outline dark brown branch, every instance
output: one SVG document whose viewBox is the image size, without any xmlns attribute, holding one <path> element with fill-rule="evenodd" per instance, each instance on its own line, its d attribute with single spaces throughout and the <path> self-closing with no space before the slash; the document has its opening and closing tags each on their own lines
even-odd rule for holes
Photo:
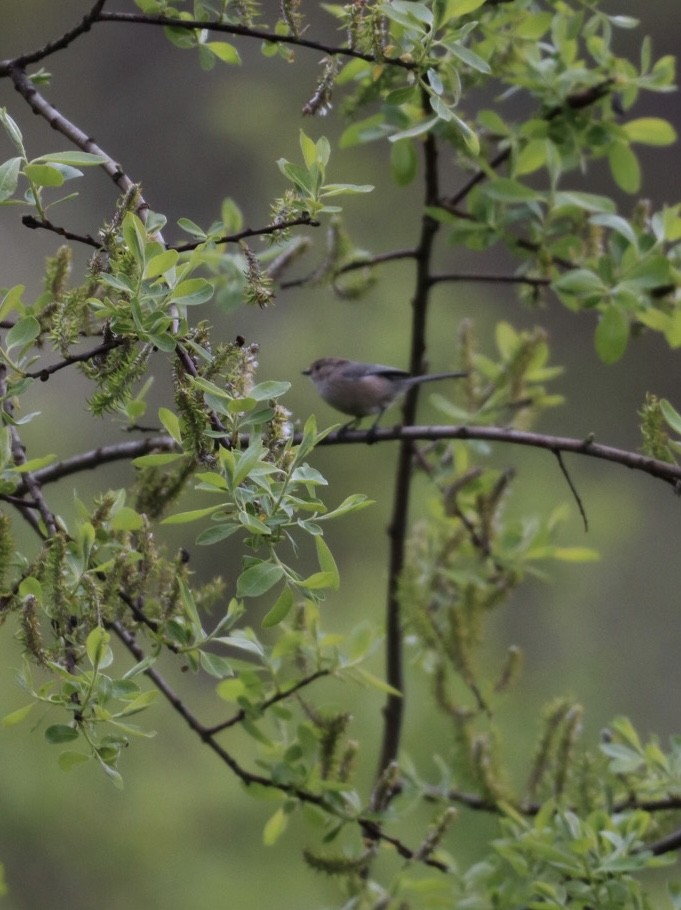
<svg viewBox="0 0 681 910">
<path fill-rule="evenodd" d="M 398 587 L 404 564 L 406 540 L 408 531 L 408 514 L 411 486 L 414 443 L 407 434 L 401 441 L 393 497 L 393 512 L 388 530 L 389 542 L 389 569 L 386 614 L 386 682 L 400 694 L 388 694 L 384 708 L 384 729 L 377 778 L 397 759 L 404 708 L 404 690 L 401 619 Z M 416 265 L 415 288 L 412 304 L 410 370 L 413 374 L 422 373 L 425 350 L 426 320 L 430 288 L 429 279 L 434 241 L 439 225 L 429 214 L 423 213 L 419 241 L 415 254 Z M 424 174 L 425 184 L 424 205 L 426 209 L 436 204 L 439 196 L 437 165 L 437 144 L 434 136 L 429 133 L 424 141 Z M 406 398 L 402 412 L 404 427 L 415 423 L 418 387 L 414 386 Z"/>
<path fill-rule="evenodd" d="M 42 539 L 57 532 L 57 524 L 55 516 L 48 506 L 43 494 L 40 483 L 35 474 L 30 471 L 22 471 L 22 482 L 23 492 L 30 494 L 32 501 L 30 506 L 16 505 L 24 518 Z M 20 438 L 17 426 L 10 421 L 8 428 L 13 461 L 16 466 L 25 465 L 27 461 L 25 450 Z M 7 399 L 7 389 L 6 380 L 7 368 L 4 364 L 0 364 L 0 396 L 4 402 L 3 407 L 9 422 L 13 410 L 12 401 Z M 36 507 L 45 527 L 41 528 L 38 519 L 30 510 Z"/>
<path fill-rule="evenodd" d="M 23 54 L 13 59 L 0 62 L 0 77 L 7 76 L 13 66 L 22 68 L 39 61 L 69 46 L 72 42 L 90 29 L 92 25 L 98 18 L 107 0 L 96 0 L 92 8 L 83 18 L 79 24 L 42 48 L 35 51 Z"/>
<path fill-rule="evenodd" d="M 71 355 L 56 363 L 38 370 L 25 373 L 24 376 L 32 378 L 38 378 L 42 381 L 47 381 L 51 375 L 75 363 L 88 361 L 109 351 L 125 343 L 124 339 L 117 339 L 111 341 L 105 342 L 95 348 L 80 354 Z"/>
<path fill-rule="evenodd" d="M 95 239 L 90 235 L 83 235 L 72 232 L 62 227 L 52 224 L 48 219 L 41 219 L 31 215 L 24 215 L 22 218 L 22 224 L 26 227 L 32 229 L 43 229 L 54 233 L 66 239 L 99 249 L 103 249 L 103 244 Z"/>
<path fill-rule="evenodd" d="M 366 836 L 372 840 L 380 840 L 392 845 L 400 856 L 408 860 L 416 860 L 426 865 L 445 873 L 452 871 L 450 867 L 446 863 L 428 856 L 422 856 L 404 845 L 399 839 L 386 834 L 375 821 L 366 819 L 359 819 L 359 823 Z"/>
<path fill-rule="evenodd" d="M 570 489 L 577 504 L 580 514 L 582 518 L 585 532 L 588 532 L 588 518 L 583 503 L 579 494 L 566 467 L 560 450 L 554 449 L 554 454 L 558 462 L 561 471 Z"/>
<path fill-rule="evenodd" d="M 330 670 L 320 669 L 303 678 L 287 689 L 278 692 L 262 703 L 258 708 L 259 712 L 263 712 L 273 705 L 292 696 L 293 694 L 306 687 L 319 678 L 329 675 Z M 241 722 L 246 718 L 247 714 L 246 710 L 241 709 L 230 718 L 206 730 L 211 736 L 219 733 Z"/>
<path fill-rule="evenodd" d="M 153 16 L 140 13 L 102 12 L 96 19 L 100 22 L 114 22 L 191 30 L 200 30 L 207 29 L 217 32 L 261 40 L 268 42 L 306 48 L 322 52 L 331 56 L 342 56 L 361 59 L 371 63 L 390 65 L 409 70 L 416 68 L 416 63 L 398 58 L 384 57 L 379 59 L 374 55 L 355 50 L 351 48 L 331 45 L 288 34 L 277 34 L 270 31 L 234 24 L 186 19 L 179 19 L 160 15 Z"/>
<path fill-rule="evenodd" d="M 552 280 L 547 277 L 534 277 L 523 275 L 496 275 L 480 273 L 471 273 L 461 272 L 459 273 L 442 273 L 431 276 L 430 281 L 433 285 L 447 282 L 454 283 L 458 282 L 506 284 L 525 284 L 534 287 L 550 286 Z"/>
<path fill-rule="evenodd" d="M 9 63 L 7 70 L 17 90 L 27 102 L 34 112 L 45 119 L 51 127 L 71 141 L 74 145 L 84 151 L 101 156 L 105 159 L 100 166 L 110 177 L 123 193 L 133 191 L 135 184 L 112 158 L 78 127 L 66 118 L 39 92 L 22 67 L 14 63 Z M 146 203 L 140 198 L 138 209 L 146 208 Z"/>
<path fill-rule="evenodd" d="M 301 801 L 329 809 L 323 796 L 301 789 L 289 784 L 276 782 L 262 775 L 255 774 L 246 770 L 221 746 L 216 742 L 208 728 L 202 725 L 198 719 L 175 692 L 162 675 L 152 667 L 148 667 L 143 671 L 176 712 L 207 746 L 213 750 L 220 758 L 246 786 L 256 784 L 271 789 L 276 789 L 295 797 Z M 133 635 L 117 622 L 112 622 L 111 627 L 120 640 L 138 661 L 143 660 L 146 656 L 142 648 L 137 644 Z"/>
<path fill-rule="evenodd" d="M 245 238 L 272 235 L 296 226 L 308 226 L 317 227 L 321 224 L 308 215 L 304 215 L 297 218 L 260 228 L 248 228 L 232 235 L 226 235 L 212 241 L 218 245 L 236 243 Z M 22 224 L 31 229 L 43 229 L 54 233 L 66 239 L 99 249 L 103 249 L 105 245 L 88 234 L 79 234 L 52 223 L 46 219 L 41 219 L 31 215 L 26 215 L 22 217 Z M 169 244 L 165 247 L 180 252 L 193 251 L 206 240 L 199 240 L 180 244 Z"/>
<path fill-rule="evenodd" d="M 418 251 L 414 249 L 402 249 L 373 255 L 365 259 L 358 259 L 350 262 L 337 269 L 334 275 L 338 276 L 353 271 L 368 267 L 393 261 L 397 261 L 405 259 L 415 259 L 418 255 Z"/>
<path fill-rule="evenodd" d="M 583 439 L 549 435 L 503 427 L 445 425 L 427 426 L 414 425 L 405 427 L 380 428 L 372 432 L 368 430 L 356 430 L 334 431 L 320 441 L 319 446 L 350 445 L 408 440 L 412 442 L 447 439 L 478 440 L 537 448 L 553 452 L 567 452 L 615 463 L 646 474 L 670 484 L 676 490 L 681 490 L 681 466 L 662 461 L 643 454 L 594 442 L 590 437 Z M 53 482 L 84 470 L 90 470 L 114 461 L 127 460 L 156 451 L 177 451 L 177 444 L 169 435 L 160 434 L 155 436 L 108 445 L 60 461 L 34 471 L 33 476 L 42 485 Z M 249 439 L 246 435 L 239 440 L 240 447 L 247 447 Z M 297 433 L 293 438 L 294 445 L 301 441 L 303 434 Z"/>
<path fill-rule="evenodd" d="M 91 470 L 108 463 L 124 460 L 128 461 L 145 454 L 156 452 L 167 452 L 177 450 L 177 444 L 169 435 L 159 435 L 138 440 L 127 440 L 123 442 L 99 447 L 95 449 L 69 457 L 61 461 L 50 464 L 33 472 L 34 478 L 42 485 L 55 482 L 68 476 L 87 470 Z M 24 490 L 23 484 L 18 490 Z"/>
<path fill-rule="evenodd" d="M 209 748 L 223 761 L 245 786 L 256 785 L 285 793 L 301 802 L 317 806 L 329 813 L 338 817 L 345 817 L 339 811 L 338 806 L 331 805 L 322 795 L 248 771 L 239 764 L 234 757 L 215 740 L 213 729 L 204 726 L 186 705 L 161 674 L 152 667 L 147 667 L 143 672 L 168 702 L 173 709 Z M 399 839 L 384 833 L 375 820 L 360 816 L 354 819 L 366 834 L 374 840 L 380 840 L 392 845 L 399 855 L 406 859 L 415 860 L 444 872 L 448 872 L 449 868 L 446 864 L 427 856 L 423 857 L 409 848 Z M 144 651 L 137 643 L 133 635 L 119 623 L 115 622 L 109 626 L 138 662 L 146 658 Z"/>
<path fill-rule="evenodd" d="M 226 235 L 213 241 L 217 245 L 237 243 L 245 238 L 272 235 L 296 226 L 305 226 L 320 227 L 320 222 L 311 218 L 307 213 L 299 217 L 261 228 L 248 228 L 231 235 Z M 181 252 L 192 251 L 205 242 L 205 239 L 181 244 L 170 244 L 167 248 Z"/>
<path fill-rule="evenodd" d="M 662 461 L 643 454 L 596 443 L 590 436 L 583 439 L 553 436 L 505 427 L 482 426 L 439 425 L 427 427 L 415 426 L 396 427 L 373 430 L 355 430 L 335 431 L 320 441 L 319 446 L 380 442 L 400 440 L 476 439 L 538 448 L 550 451 L 570 452 L 617 463 L 665 481 L 681 492 L 681 466 Z"/>
</svg>

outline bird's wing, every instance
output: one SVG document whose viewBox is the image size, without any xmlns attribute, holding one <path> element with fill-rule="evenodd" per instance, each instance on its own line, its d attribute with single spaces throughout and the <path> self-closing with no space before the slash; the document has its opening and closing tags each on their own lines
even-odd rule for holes
<svg viewBox="0 0 681 910">
<path fill-rule="evenodd" d="M 406 371 L 391 366 L 378 364 L 349 363 L 343 370 L 343 375 L 349 379 L 358 379 L 364 376 L 382 376 L 389 379 L 400 379 L 407 378 L 410 374 Z"/>
</svg>

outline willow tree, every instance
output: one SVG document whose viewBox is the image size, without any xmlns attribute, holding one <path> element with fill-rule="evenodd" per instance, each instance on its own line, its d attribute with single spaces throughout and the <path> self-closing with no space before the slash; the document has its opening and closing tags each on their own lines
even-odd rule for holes
<svg viewBox="0 0 681 910">
<path fill-rule="evenodd" d="M 618 55 L 618 32 L 639 25 L 628 15 L 604 12 L 600 0 L 360 0 L 323 6 L 338 28 L 338 43 L 317 40 L 300 0 L 283 0 L 277 12 L 250 0 L 136 0 L 135 11 L 119 11 L 112 0 L 97 0 L 79 24 L 42 46 L 0 62 L 0 73 L 19 93 L 0 116 L 10 157 L 0 166 L 0 196 L 10 228 L 58 234 L 40 294 L 32 298 L 21 284 L 3 289 L 1 363 L 0 610 L 7 631 L 18 630 L 27 700 L 3 722 L 17 725 L 39 704 L 50 708 L 44 732 L 64 770 L 92 760 L 120 786 L 123 748 L 149 729 L 135 717 L 162 697 L 246 790 L 276 798 L 263 838 L 272 845 L 288 826 L 310 824 L 304 862 L 336 878 L 349 907 L 590 908 L 649 906 L 638 874 L 665 863 L 681 843 L 679 743 L 666 753 L 620 717 L 599 744 L 581 741 L 582 706 L 564 697 L 547 704 L 526 746 L 525 784 L 516 785 L 497 733 L 507 687 L 519 684 L 520 651 L 511 643 L 497 664 L 482 653 L 486 626 L 540 560 L 589 560 L 591 549 L 558 542 L 559 513 L 508 519 L 502 506 L 512 495 L 513 477 L 504 462 L 510 445 L 546 449 L 586 525 L 588 515 L 564 454 L 626 466 L 678 489 L 681 415 L 653 394 L 642 404 L 642 452 L 531 430 L 542 411 L 560 404 L 546 333 L 497 324 L 495 358 L 480 352 L 473 325 L 462 322 L 453 364 L 468 377 L 437 397 L 441 425 L 416 425 L 417 388 L 409 392 L 397 427 L 320 430 L 314 416 L 302 422 L 287 410 L 287 381 L 258 381 L 256 343 L 213 339 L 210 311 L 229 302 L 267 307 L 287 288 L 314 285 L 342 295 L 360 295 L 398 261 L 411 266 L 411 286 L 394 310 L 409 345 L 411 373 L 425 370 L 434 290 L 449 282 L 492 280 L 512 284 L 525 302 L 555 298 L 575 314 L 596 313 L 595 348 L 606 365 L 625 357 L 632 332 L 660 332 L 673 348 L 681 343 L 679 292 L 681 206 L 633 202 L 627 217 L 611 196 L 583 189 L 593 161 L 607 160 L 615 194 L 638 195 L 642 179 L 636 145 L 669 145 L 676 137 L 669 122 L 645 114 L 646 93 L 672 90 L 674 61 L 654 58 L 647 38 L 636 61 Z M 77 54 L 82 36 L 110 25 L 163 30 L 178 52 L 197 54 L 202 67 L 238 65 L 241 55 L 323 55 L 317 81 L 296 104 L 307 117 L 297 160 L 278 160 L 282 190 L 261 227 L 245 227 L 238 198 L 223 200 L 220 219 L 205 226 L 180 218 L 184 240 L 169 241 L 163 199 L 143 195 L 144 178 L 90 139 L 89 124 L 65 116 L 44 67 L 55 52 Z M 324 622 L 342 573 L 324 537 L 327 522 L 342 516 L 360 532 L 367 500 L 358 492 L 339 503 L 314 463 L 317 446 L 350 446 L 359 460 L 367 445 L 399 445 L 389 537 L 388 583 L 383 618 L 330 636 Z M 315 117 L 333 111 L 346 118 L 343 146 L 389 143 L 392 175 L 399 188 L 421 182 L 421 207 L 401 209 L 414 238 L 407 249 L 360 250 L 345 228 L 340 205 L 349 194 L 372 206 L 371 187 L 344 182 Z M 78 370 L 83 404 L 88 406 L 93 447 L 58 460 L 49 429 L 41 446 L 23 444 L 24 428 L 47 418 L 27 411 L 23 396 Z M 369 746 L 356 739 L 343 681 L 349 679 L 383 692 L 382 732 L 369 788 L 354 773 Z M 448 731 L 449 749 L 422 768 L 412 759 L 403 721 L 416 677 L 427 681 L 433 725 Z M 114 190 L 96 237 L 69 223 L 65 184 L 85 176 L 89 187 L 98 172 Z M 161 657 L 213 678 L 225 718 L 209 726 L 159 669 Z M 187 539 L 241 559 L 239 575 L 208 580 L 194 575 L 187 551 L 168 551 L 165 525 L 186 524 Z M 101 492 L 59 515 L 51 505 L 52 485 L 95 468 Z M 472 816 L 459 806 L 492 818 L 495 831 L 473 865 L 462 867 L 456 852 Z M 31 111 L 63 138 L 63 152 L 26 147 L 23 124 Z M 429 490 L 426 516 L 413 526 L 408 518 L 415 476 L 422 474 Z M 109 489 L 107 465 L 128 460 L 136 471 L 131 488 Z M 168 376 L 168 405 L 150 413 L 146 398 L 151 376 Z M 475 252 L 481 273 L 438 266 L 456 248 Z M 102 421 L 123 421 L 130 432 L 123 442 L 97 444 Z M 505 274 L 484 273 L 484 262 L 503 247 L 512 266 Z M 251 754 L 237 758 L 230 738 L 237 726 L 251 735 Z M 380 643 L 385 653 L 383 676 L 368 671 L 364 662 Z M 444 190 L 444 154 L 457 165 L 458 190 Z M 82 274 L 72 267 L 72 251 L 85 245 L 92 254 Z M 16 522 L 28 524 L 33 543 L 16 547 Z M 302 252 L 316 263 L 300 270 Z"/>
</svg>

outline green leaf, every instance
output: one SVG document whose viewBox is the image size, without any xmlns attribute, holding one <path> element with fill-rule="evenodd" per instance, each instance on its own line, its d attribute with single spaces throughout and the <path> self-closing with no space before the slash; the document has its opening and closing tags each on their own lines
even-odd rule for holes
<svg viewBox="0 0 681 910">
<path fill-rule="evenodd" d="M 616 206 L 612 199 L 608 197 L 590 193 L 574 191 L 562 191 L 555 194 L 554 200 L 556 209 L 567 207 L 575 207 L 586 211 L 612 213 L 616 212 Z"/>
<path fill-rule="evenodd" d="M 291 387 L 291 383 L 286 381 L 272 381 L 263 382 L 256 385 L 247 392 L 248 397 L 257 401 L 262 401 L 277 398 L 288 392 Z"/>
<path fill-rule="evenodd" d="M 316 516 L 316 520 L 320 522 L 332 518 L 336 518 L 340 516 L 366 507 L 373 504 L 375 500 L 370 500 L 363 494 L 351 494 L 337 507 L 333 510 L 323 515 Z"/>
<path fill-rule="evenodd" d="M 16 309 L 20 308 L 22 295 L 25 290 L 25 285 L 21 284 L 14 286 L 7 291 L 0 304 L 0 319 L 4 319 Z M 681 217 L 679 221 L 681 226 Z"/>
<path fill-rule="evenodd" d="M 497 201 L 508 203 L 520 203 L 542 200 L 542 194 L 523 184 L 515 180 L 508 178 L 497 178 L 485 187 L 484 191 L 487 196 Z"/>
<path fill-rule="evenodd" d="M 237 49 L 234 46 L 226 42 L 205 42 L 202 46 L 210 50 L 213 55 L 223 62 L 234 65 L 242 63 Z"/>
<path fill-rule="evenodd" d="M 403 140 L 392 143 L 390 158 L 392 176 L 395 182 L 399 186 L 405 186 L 412 182 L 416 175 L 418 168 L 418 156 L 414 147 L 413 143 L 408 140 Z"/>
<path fill-rule="evenodd" d="M 26 718 L 34 706 L 34 703 L 30 703 L 2 717 L 2 721 L 1 722 L 3 727 L 11 727 L 19 724 Z"/>
<path fill-rule="evenodd" d="M 75 150 L 71 151 L 58 152 L 41 155 L 35 160 L 42 162 L 55 162 L 74 167 L 89 166 L 96 166 L 104 163 L 108 160 L 106 156 Z"/>
<path fill-rule="evenodd" d="M 143 516 L 131 507 L 123 506 L 112 516 L 110 523 L 111 529 L 115 531 L 132 531 L 139 530 L 144 524 Z"/>
<path fill-rule="evenodd" d="M 78 730 L 73 727 L 62 724 L 56 724 L 48 727 L 45 731 L 44 735 L 48 743 L 53 744 L 58 744 L 72 741 L 78 739 L 79 735 Z"/>
<path fill-rule="evenodd" d="M 121 231 L 127 247 L 139 264 L 143 265 L 145 261 L 145 253 L 147 238 L 145 229 L 141 219 L 132 212 L 127 212 L 123 219 Z"/>
<path fill-rule="evenodd" d="M 218 679 L 222 679 L 233 674 L 232 666 L 227 658 L 215 654 L 211 652 L 199 651 L 199 658 L 201 667 L 210 675 Z"/>
<path fill-rule="evenodd" d="M 224 508 L 223 504 L 174 514 L 163 519 L 160 523 L 171 525 L 189 523 L 211 515 L 220 509 Z"/>
<path fill-rule="evenodd" d="M 8 332 L 6 337 L 7 351 L 15 347 L 22 347 L 28 344 L 40 335 L 40 323 L 34 316 L 28 315 L 18 320 Z"/>
<path fill-rule="evenodd" d="M 293 605 L 293 593 L 287 585 L 282 591 L 272 607 L 263 618 L 261 624 L 263 628 L 270 628 L 275 626 L 285 619 Z"/>
<path fill-rule="evenodd" d="M 677 138 L 677 134 L 673 126 L 667 121 L 661 118 L 651 117 L 637 118 L 624 124 L 622 128 L 630 141 L 653 146 L 665 146 L 673 144 Z"/>
<path fill-rule="evenodd" d="M 269 818 L 264 827 L 263 834 L 263 842 L 265 846 L 273 846 L 286 829 L 288 822 L 288 814 L 284 811 L 283 807 L 279 807 L 273 815 Z"/>
<path fill-rule="evenodd" d="M 176 414 L 168 408 L 160 407 L 158 411 L 159 420 L 170 436 L 180 445 L 182 444 L 182 435 L 179 420 Z"/>
<path fill-rule="evenodd" d="M 554 289 L 559 292 L 581 295 L 590 294 L 604 294 L 605 288 L 601 279 L 597 274 L 587 269 L 574 269 L 559 277 L 553 284 Z"/>
<path fill-rule="evenodd" d="M 140 456 L 132 460 L 133 464 L 138 467 L 143 468 L 162 467 L 186 456 L 179 453 L 153 453 L 146 455 Z"/>
<path fill-rule="evenodd" d="M 597 353 L 603 362 L 609 364 L 613 363 L 620 359 L 626 349 L 629 337 L 630 326 L 628 318 L 616 306 L 610 306 L 605 310 L 600 319 L 595 334 L 595 344 Z"/>
<path fill-rule="evenodd" d="M 421 120 L 410 127 L 393 134 L 388 137 L 390 142 L 396 142 L 404 139 L 418 137 L 428 132 L 433 128 L 440 118 L 437 115 L 433 117 Z"/>
<path fill-rule="evenodd" d="M 203 278 L 196 278 L 187 280 L 182 282 L 174 289 L 172 297 L 173 302 L 182 306 L 188 306 L 201 304 L 206 302 L 212 298 L 214 291 L 214 287 L 210 282 Z"/>
<path fill-rule="evenodd" d="M 321 535 L 314 537 L 319 565 L 322 572 L 330 576 L 331 580 L 329 586 L 335 590 L 339 588 L 340 578 L 336 562 L 331 551 Z"/>
<path fill-rule="evenodd" d="M 394 687 L 381 678 L 360 667 L 353 667 L 349 673 L 360 682 L 378 690 L 378 691 L 395 696 L 401 697 L 402 693 Z"/>
<path fill-rule="evenodd" d="M 598 551 L 592 548 L 577 546 L 572 547 L 554 547 L 551 554 L 553 558 L 561 561 L 570 562 L 591 562 L 600 560 L 600 555 Z"/>
<path fill-rule="evenodd" d="M 189 219 L 185 217 L 178 219 L 177 223 L 180 228 L 194 237 L 201 240 L 207 239 L 207 235 L 202 228 Z"/>
<path fill-rule="evenodd" d="M 103 668 L 109 665 L 113 660 L 113 654 L 109 645 L 111 637 L 109 633 L 101 626 L 96 626 L 88 635 L 86 641 L 86 652 L 89 660 L 93 667 Z"/>
<path fill-rule="evenodd" d="M 490 65 L 481 57 L 464 45 L 457 41 L 443 42 L 450 52 L 460 60 L 471 68 L 486 75 L 492 72 Z"/>
<path fill-rule="evenodd" d="M 449 0 L 446 11 L 449 16 L 454 17 L 460 17 L 476 10 L 482 6 L 487 0 Z"/>
<path fill-rule="evenodd" d="M 660 410 L 665 420 L 671 429 L 681 437 L 681 416 L 666 398 L 659 401 Z"/>
<path fill-rule="evenodd" d="M 284 575 L 284 570 L 280 565 L 270 562 L 259 562 L 250 566 L 242 572 L 237 581 L 236 593 L 238 597 L 255 597 L 264 593 L 274 586 Z"/>
<path fill-rule="evenodd" d="M 167 250 L 152 257 L 145 266 L 144 273 L 144 278 L 149 279 L 158 277 L 171 270 L 176 264 L 180 254 L 175 250 Z"/>
<path fill-rule="evenodd" d="M 634 194 L 639 192 L 641 184 L 641 173 L 638 158 L 627 143 L 617 142 L 612 145 L 608 155 L 609 166 L 614 180 L 621 189 L 628 193 Z"/>
<path fill-rule="evenodd" d="M 40 457 L 31 459 L 19 465 L 15 466 L 14 470 L 21 474 L 30 471 L 38 470 L 54 462 L 57 456 L 53 453 L 50 453 Z"/>
<path fill-rule="evenodd" d="M 320 590 L 337 587 L 337 576 L 330 572 L 323 571 L 314 573 L 302 580 L 298 583 L 300 587 L 309 590 Z"/>
<path fill-rule="evenodd" d="M 38 186 L 59 187 L 64 183 L 64 176 L 60 170 L 50 165 L 38 164 L 27 164 L 23 172 L 30 181 Z"/>
<path fill-rule="evenodd" d="M 87 754 L 70 750 L 63 750 L 59 756 L 57 762 L 61 770 L 68 771 L 72 768 L 80 764 L 90 761 L 91 757 Z"/>
<path fill-rule="evenodd" d="M 11 116 L 7 112 L 5 108 L 0 108 L 0 122 L 4 127 L 8 135 L 19 151 L 23 154 L 23 139 L 22 134 L 17 124 Z"/>
<path fill-rule="evenodd" d="M 0 167 L 0 203 L 12 197 L 16 190 L 22 159 L 17 156 L 4 162 Z"/>
</svg>

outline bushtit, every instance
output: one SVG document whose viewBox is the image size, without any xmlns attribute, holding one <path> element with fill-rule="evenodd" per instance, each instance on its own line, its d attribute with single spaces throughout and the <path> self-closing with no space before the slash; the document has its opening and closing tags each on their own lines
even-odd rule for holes
<svg viewBox="0 0 681 910">
<path fill-rule="evenodd" d="M 468 374 L 462 371 L 412 376 L 408 372 L 389 366 L 357 362 L 336 358 L 320 358 L 302 373 L 310 377 L 321 397 L 334 408 L 355 418 L 346 426 L 351 426 L 364 416 L 377 415 L 372 428 L 376 427 L 384 411 L 398 398 L 416 384 L 442 379 L 463 377 Z"/>
</svg>

